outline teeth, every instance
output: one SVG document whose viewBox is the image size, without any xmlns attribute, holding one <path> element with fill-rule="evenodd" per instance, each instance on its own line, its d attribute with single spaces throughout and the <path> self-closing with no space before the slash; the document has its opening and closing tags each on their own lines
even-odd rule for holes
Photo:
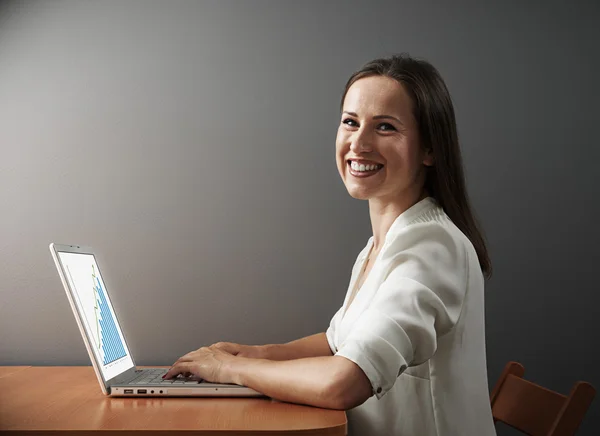
<svg viewBox="0 0 600 436">
<path fill-rule="evenodd" d="M 351 168 L 356 171 L 371 171 L 376 169 L 380 166 L 375 164 L 370 165 L 358 164 L 354 161 L 352 161 L 351 164 Z"/>
</svg>

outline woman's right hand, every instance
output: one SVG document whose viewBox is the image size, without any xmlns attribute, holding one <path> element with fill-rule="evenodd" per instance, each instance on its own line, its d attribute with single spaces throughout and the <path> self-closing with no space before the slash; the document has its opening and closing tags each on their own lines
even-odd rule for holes
<svg viewBox="0 0 600 436">
<path fill-rule="evenodd" d="M 257 359 L 264 358 L 264 348 L 261 346 L 256 346 L 244 345 L 235 343 L 227 342 L 219 342 L 210 346 L 216 348 L 217 348 L 230 354 L 240 357 L 253 358 Z"/>
</svg>

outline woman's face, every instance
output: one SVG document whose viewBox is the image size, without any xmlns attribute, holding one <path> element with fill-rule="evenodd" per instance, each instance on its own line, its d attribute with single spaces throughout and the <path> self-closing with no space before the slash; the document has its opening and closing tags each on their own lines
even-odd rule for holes
<svg viewBox="0 0 600 436">
<path fill-rule="evenodd" d="M 339 173 L 350 195 L 358 199 L 376 199 L 386 202 L 395 202 L 417 197 L 421 194 L 425 179 L 425 165 L 433 165 L 433 156 L 420 148 L 418 127 L 412 113 L 412 101 L 400 82 L 384 76 L 373 76 L 359 79 L 351 85 L 344 100 L 341 119 L 336 138 L 336 160 Z"/>
</svg>

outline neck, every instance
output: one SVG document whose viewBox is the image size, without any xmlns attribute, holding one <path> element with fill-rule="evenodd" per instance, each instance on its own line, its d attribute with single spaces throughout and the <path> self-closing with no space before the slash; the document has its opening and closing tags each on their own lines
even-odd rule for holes
<svg viewBox="0 0 600 436">
<path fill-rule="evenodd" d="M 369 206 L 370 218 L 372 226 L 374 242 L 373 245 L 372 253 L 378 253 L 384 243 L 386 234 L 398 216 L 420 201 L 429 196 L 428 191 L 424 190 L 419 193 L 402 197 L 393 202 L 387 202 L 377 199 L 369 199 Z"/>
</svg>

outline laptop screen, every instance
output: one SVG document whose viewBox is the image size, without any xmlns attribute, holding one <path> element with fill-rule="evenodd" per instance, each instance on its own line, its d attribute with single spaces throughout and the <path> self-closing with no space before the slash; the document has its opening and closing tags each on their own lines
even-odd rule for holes
<svg viewBox="0 0 600 436">
<path fill-rule="evenodd" d="M 58 255 L 62 264 L 64 273 L 70 287 L 80 315 L 81 321 L 85 329 L 99 367 L 105 380 L 109 380 L 133 366 L 132 360 L 107 292 L 94 256 L 90 254 L 63 252 L 58 251 Z"/>
</svg>

